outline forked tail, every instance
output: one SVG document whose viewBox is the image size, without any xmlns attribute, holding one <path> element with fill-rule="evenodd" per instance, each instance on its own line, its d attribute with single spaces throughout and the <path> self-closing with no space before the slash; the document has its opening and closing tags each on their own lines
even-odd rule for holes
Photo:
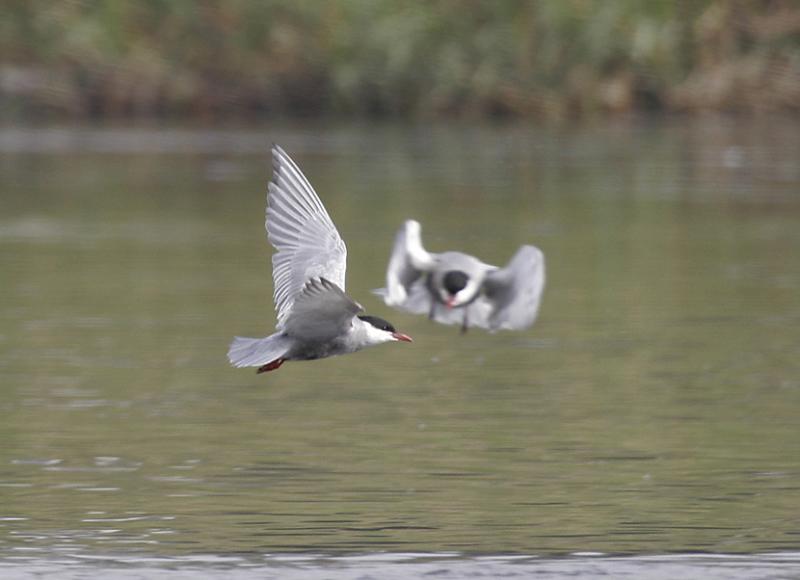
<svg viewBox="0 0 800 580">
<path fill-rule="evenodd" d="M 289 346 L 285 337 L 277 333 L 265 338 L 235 337 L 231 343 L 228 353 L 228 359 L 231 365 L 238 367 L 260 367 L 283 357 L 287 352 Z"/>
</svg>

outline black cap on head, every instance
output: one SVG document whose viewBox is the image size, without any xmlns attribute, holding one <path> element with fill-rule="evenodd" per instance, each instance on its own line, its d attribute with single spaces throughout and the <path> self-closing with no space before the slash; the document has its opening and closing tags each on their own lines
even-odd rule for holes
<svg viewBox="0 0 800 580">
<path fill-rule="evenodd" d="M 443 278 L 443 285 L 449 294 L 454 295 L 461 291 L 466 286 L 469 279 L 468 275 L 461 271 L 448 271 Z"/>
<path fill-rule="evenodd" d="M 357 317 L 365 322 L 366 322 L 379 329 L 382 330 L 394 333 L 396 330 L 392 324 L 385 320 L 379 317 L 367 315 L 362 315 Z"/>
</svg>

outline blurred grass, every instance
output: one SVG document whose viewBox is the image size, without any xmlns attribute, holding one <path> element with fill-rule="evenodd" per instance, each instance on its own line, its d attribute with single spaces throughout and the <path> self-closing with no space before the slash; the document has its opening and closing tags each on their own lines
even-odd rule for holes
<svg viewBox="0 0 800 580">
<path fill-rule="evenodd" d="M 643 110 L 767 112 L 800 111 L 800 5 L 794 0 L 434 0 L 413 3 L 396 0 L 341 0 L 325 3 L 314 0 L 63 0 L 4 0 L 0 31 L 0 108 L 6 118 L 29 117 L 216 117 L 351 115 L 430 118 L 441 117 L 525 117 L 565 119 Z"/>
</svg>

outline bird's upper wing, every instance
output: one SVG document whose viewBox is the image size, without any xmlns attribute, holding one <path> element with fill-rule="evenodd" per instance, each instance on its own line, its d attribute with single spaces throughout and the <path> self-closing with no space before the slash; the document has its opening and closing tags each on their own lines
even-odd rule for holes
<svg viewBox="0 0 800 580">
<path fill-rule="evenodd" d="M 354 301 L 339 287 L 325 278 L 321 277 L 309 280 L 295 299 L 289 316 L 285 319 L 283 329 L 287 334 L 298 338 L 323 342 L 339 336 L 350 328 L 354 316 L 363 310 L 362 306 Z"/>
<path fill-rule="evenodd" d="M 377 292 L 384 297 L 386 305 L 404 307 L 411 296 L 413 286 L 425 272 L 430 270 L 435 266 L 436 255 L 426 251 L 421 244 L 421 227 L 418 221 L 412 220 L 407 220 L 396 233 L 394 246 L 388 265 L 386 277 L 386 288 Z M 417 297 L 413 302 L 419 302 Z"/>
<path fill-rule="evenodd" d="M 324 277 L 343 291 L 345 287 L 346 257 L 346 247 L 323 205 L 311 185 L 291 158 L 278 145 L 272 147 L 273 175 L 268 187 L 268 205 L 266 215 L 266 227 L 269 240 L 277 251 L 272 257 L 274 288 L 274 297 L 279 329 L 284 327 L 297 298 L 310 279 Z"/>
<path fill-rule="evenodd" d="M 484 294 L 482 298 L 490 303 L 491 308 L 487 321 L 488 328 L 492 330 L 504 329 L 519 330 L 529 327 L 536 318 L 545 282 L 545 263 L 543 253 L 535 246 L 525 245 L 518 250 L 506 267 L 489 272 L 484 281 Z"/>
</svg>

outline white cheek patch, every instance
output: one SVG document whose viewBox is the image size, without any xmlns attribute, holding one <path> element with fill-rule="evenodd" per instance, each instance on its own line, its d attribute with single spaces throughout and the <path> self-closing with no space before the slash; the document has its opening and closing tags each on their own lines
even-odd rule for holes
<svg viewBox="0 0 800 580">
<path fill-rule="evenodd" d="M 460 291 L 456 294 L 455 299 L 454 306 L 458 306 L 463 305 L 471 301 L 477 294 L 480 288 L 480 282 L 471 277 L 468 284 Z"/>
</svg>

